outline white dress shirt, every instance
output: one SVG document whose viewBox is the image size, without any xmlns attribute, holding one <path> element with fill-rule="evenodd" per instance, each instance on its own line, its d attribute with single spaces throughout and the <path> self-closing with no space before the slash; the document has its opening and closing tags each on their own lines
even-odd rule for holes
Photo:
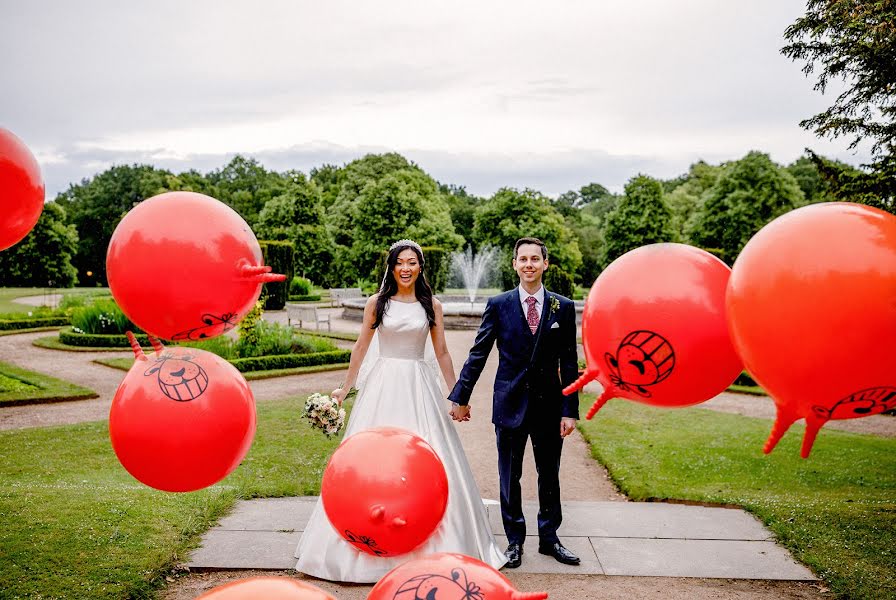
<svg viewBox="0 0 896 600">
<path fill-rule="evenodd" d="M 535 308 L 540 320 L 544 303 L 545 290 L 543 284 L 534 295 L 536 299 Z M 523 311 L 524 316 L 528 316 L 528 305 L 527 300 L 530 294 L 523 289 L 522 286 L 518 286 L 519 296 Z"/>
</svg>

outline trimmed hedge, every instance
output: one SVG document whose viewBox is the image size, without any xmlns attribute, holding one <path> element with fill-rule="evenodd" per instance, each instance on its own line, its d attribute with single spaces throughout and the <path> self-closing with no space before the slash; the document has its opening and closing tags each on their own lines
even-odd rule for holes
<svg viewBox="0 0 896 600">
<path fill-rule="evenodd" d="M 72 346 L 87 347 L 113 347 L 130 348 L 130 343 L 125 335 L 75 333 L 70 327 L 59 331 L 59 342 Z M 142 333 L 134 335 L 141 345 L 146 346 L 150 345 L 147 335 Z"/>
<path fill-rule="evenodd" d="M 284 308 L 289 294 L 289 287 L 294 275 L 294 245 L 287 241 L 259 241 L 263 256 L 265 265 L 272 267 L 272 272 L 286 275 L 286 281 L 280 282 L 264 283 L 262 295 L 265 300 L 264 308 L 268 310 L 280 310 Z"/>
<path fill-rule="evenodd" d="M 58 316 L 54 317 L 36 318 L 14 319 L 4 319 L 0 320 L 0 330 L 8 330 L 27 329 L 43 327 L 60 326 L 64 326 L 70 324 L 70 318 L 67 316 Z"/>
<path fill-rule="evenodd" d="M 321 295 L 317 294 L 307 294 L 305 295 L 290 295 L 289 300 L 294 302 L 311 301 L 321 301 Z"/>
<path fill-rule="evenodd" d="M 229 360 L 240 372 L 245 372 L 291 368 L 348 362 L 352 352 L 348 350 L 338 350 L 336 351 L 302 354 L 292 354 L 233 359 Z"/>
<path fill-rule="evenodd" d="M 544 285 L 550 291 L 561 295 L 571 299 L 575 290 L 575 281 L 573 276 L 554 265 L 550 265 L 544 274 Z"/>
</svg>

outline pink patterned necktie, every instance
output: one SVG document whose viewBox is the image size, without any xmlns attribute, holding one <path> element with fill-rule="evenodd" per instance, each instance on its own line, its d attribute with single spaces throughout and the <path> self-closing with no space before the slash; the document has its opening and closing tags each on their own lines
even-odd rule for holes
<svg viewBox="0 0 896 600">
<path fill-rule="evenodd" d="M 535 334 L 539 324 L 539 317 L 536 308 L 537 299 L 533 296 L 529 296 L 526 300 L 528 305 L 527 316 L 527 321 L 532 334 Z"/>
</svg>

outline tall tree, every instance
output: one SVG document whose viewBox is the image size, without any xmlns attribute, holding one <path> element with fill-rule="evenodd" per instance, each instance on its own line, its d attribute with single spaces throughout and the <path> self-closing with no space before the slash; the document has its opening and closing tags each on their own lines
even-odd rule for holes
<svg viewBox="0 0 896 600">
<path fill-rule="evenodd" d="M 286 173 L 289 182 L 283 193 L 267 202 L 261 211 L 255 229 L 257 235 L 260 239 L 290 241 L 294 247 L 294 269 L 296 273 L 310 279 L 320 285 L 338 284 L 338 281 L 332 281 L 330 266 L 333 257 L 332 244 L 324 224 L 320 195 L 320 191 L 316 185 L 302 174 L 297 172 Z"/>
<path fill-rule="evenodd" d="M 832 80 L 842 80 L 847 87 L 826 110 L 801 122 L 801 126 L 814 131 L 818 136 L 851 138 L 850 148 L 854 148 L 861 142 L 870 141 L 873 159 L 868 172 L 851 172 L 813 153 L 809 154 L 825 176 L 836 186 L 835 190 L 841 198 L 865 202 L 896 213 L 896 1 L 857 2 L 853 0 L 808 0 L 806 13 L 786 29 L 784 36 L 790 43 L 782 49 L 782 53 L 793 60 L 806 60 L 803 70 L 807 75 L 817 74 L 815 89 L 824 92 Z"/>
<path fill-rule="evenodd" d="M 735 259 L 749 239 L 762 227 L 775 218 L 805 203 L 804 195 L 792 175 L 772 161 L 767 154 L 753 151 L 741 159 L 728 165 L 715 184 L 708 192 L 689 225 L 688 237 L 692 243 L 713 252 L 730 265 Z"/>
<path fill-rule="evenodd" d="M 503 286 L 508 290 L 519 282 L 511 266 L 512 252 L 516 240 L 522 237 L 533 236 L 545 242 L 549 251 L 549 262 L 571 275 L 575 274 L 581 265 L 582 256 L 574 235 L 566 225 L 562 216 L 554 207 L 551 199 L 538 192 L 528 189 L 521 191 L 511 188 L 502 188 L 479 208 L 476 214 L 473 237 L 479 247 L 489 244 L 501 248 L 503 255 L 500 266 Z"/>
<path fill-rule="evenodd" d="M 56 202 L 65 209 L 69 223 L 75 225 L 78 233 L 78 245 L 77 252 L 72 262 L 77 271 L 79 280 L 83 285 L 106 284 L 105 258 L 109 241 L 115 228 L 126 213 L 137 204 L 145 199 L 169 190 L 177 180 L 171 172 L 146 165 L 118 165 L 67 189 L 56 197 Z"/>
<path fill-rule="evenodd" d="M 78 245 L 78 235 L 74 225 L 66 223 L 65 209 L 54 201 L 45 204 L 39 220 L 31 232 L 18 244 L 0 253 L 0 285 L 5 286 L 34 287 L 71 287 L 77 283 L 77 273 L 71 262 Z"/>
<path fill-rule="evenodd" d="M 604 269 L 614 260 L 625 253 L 641 246 L 654 243 L 679 241 L 672 220 L 672 213 L 663 196 L 663 187 L 661 182 L 645 175 L 638 175 L 630 180 L 625 187 L 624 194 L 613 211 L 607 214 L 603 229 L 604 242 L 600 257 L 600 263 Z"/>
<path fill-rule="evenodd" d="M 259 213 L 268 201 L 284 192 L 288 183 L 286 178 L 275 172 L 268 171 L 256 160 L 237 155 L 225 166 L 208 174 L 207 179 L 210 184 L 213 197 L 229 205 L 245 219 L 249 225 L 254 227 L 258 220 Z"/>
</svg>

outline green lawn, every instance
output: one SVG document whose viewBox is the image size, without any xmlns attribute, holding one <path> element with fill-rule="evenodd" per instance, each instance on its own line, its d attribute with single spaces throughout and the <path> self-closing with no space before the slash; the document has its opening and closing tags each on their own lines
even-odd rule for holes
<svg viewBox="0 0 896 600">
<path fill-rule="evenodd" d="M 0 313 L 18 313 L 27 314 L 28 311 L 34 311 L 34 307 L 18 303 L 11 301 L 15 298 L 30 296 L 39 296 L 51 293 L 59 293 L 64 295 L 99 294 L 103 294 L 108 295 L 108 288 L 63 288 L 59 289 L 37 288 L 16 288 L 0 287 Z"/>
<path fill-rule="evenodd" d="M 325 461 L 341 440 L 313 431 L 300 416 L 304 397 L 258 404 L 258 428 L 252 448 L 240 467 L 221 483 L 205 490 L 180 495 L 152 490 L 133 479 L 119 464 L 110 446 L 106 422 L 0 433 L 0 519 L 0 588 L 2 597 L 67 598 L 122 598 L 151 597 L 164 582 L 164 575 L 197 545 L 200 535 L 239 498 L 317 494 Z"/>
<path fill-rule="evenodd" d="M 771 421 L 721 413 L 699 408 L 665 410 L 614 399 L 590 421 L 581 421 L 580 428 L 591 445 L 593 456 L 606 466 L 617 485 L 633 500 L 668 499 L 740 505 L 760 518 L 793 554 L 825 580 L 836 595 L 846 598 L 896 598 L 896 440 L 822 429 L 809 460 L 798 457 L 803 426 L 793 426 L 771 455 L 763 455 L 761 448 L 771 429 Z M 582 414 L 586 412 L 594 397 L 582 397 Z"/>
<path fill-rule="evenodd" d="M 57 402 L 71 400 L 94 398 L 99 397 L 94 391 L 80 386 L 36 372 L 20 368 L 4 362 L 0 362 L 0 407 L 18 404 L 27 404 Z"/>
</svg>

